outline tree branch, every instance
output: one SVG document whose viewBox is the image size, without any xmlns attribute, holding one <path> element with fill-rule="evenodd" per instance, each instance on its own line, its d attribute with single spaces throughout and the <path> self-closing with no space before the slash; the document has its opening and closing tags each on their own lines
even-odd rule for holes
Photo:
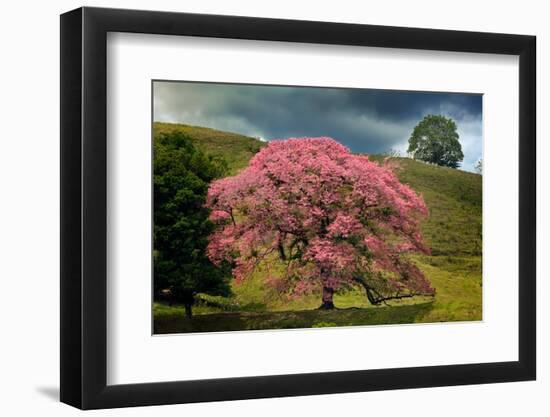
<svg viewBox="0 0 550 417">
<path fill-rule="evenodd" d="M 233 210 L 231 207 L 229 210 L 230 217 L 232 221 L 234 227 L 235 225 L 236 227 L 236 222 L 234 218 L 233 211 Z"/>
<path fill-rule="evenodd" d="M 385 296 L 381 294 L 373 288 L 367 284 L 363 278 L 359 276 L 357 276 L 352 279 L 364 287 L 367 298 L 372 305 L 379 305 L 383 303 L 388 306 L 387 301 L 392 300 L 397 300 L 407 298 L 411 298 L 417 296 L 435 296 L 432 294 L 417 293 L 411 292 L 412 293 L 401 294 L 397 291 L 394 295 Z"/>
<path fill-rule="evenodd" d="M 283 243 L 283 240 L 279 234 L 277 245 L 277 246 L 279 253 L 280 256 L 283 261 L 286 261 L 287 259 Z"/>
</svg>

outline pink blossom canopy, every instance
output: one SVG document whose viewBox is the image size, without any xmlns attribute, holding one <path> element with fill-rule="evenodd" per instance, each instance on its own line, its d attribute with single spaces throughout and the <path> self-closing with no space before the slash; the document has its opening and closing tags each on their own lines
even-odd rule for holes
<svg viewBox="0 0 550 417">
<path fill-rule="evenodd" d="M 212 182 L 208 193 L 207 206 L 212 210 L 210 219 L 219 225 L 211 237 L 207 252 L 209 259 L 218 264 L 227 261 L 232 263 L 234 277 L 239 281 L 246 279 L 258 265 L 263 264 L 268 272 L 268 280 L 282 291 L 293 295 L 329 288 L 335 291 L 353 286 L 364 287 L 371 302 L 422 294 L 434 295 L 434 290 L 421 271 L 408 259 L 407 252 L 415 251 L 428 252 L 421 238 L 419 221 L 429 213 L 423 199 L 409 187 L 401 183 L 388 165 L 370 161 L 366 155 L 354 155 L 344 146 L 328 137 L 272 141 L 252 158 L 248 167 L 237 175 Z"/>
</svg>

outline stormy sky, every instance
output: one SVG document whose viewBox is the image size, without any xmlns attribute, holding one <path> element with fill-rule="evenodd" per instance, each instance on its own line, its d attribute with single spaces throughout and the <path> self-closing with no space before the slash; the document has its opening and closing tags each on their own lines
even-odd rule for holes
<svg viewBox="0 0 550 417">
<path fill-rule="evenodd" d="M 269 140 L 309 136 L 329 136 L 348 146 L 352 152 L 379 153 L 393 149 L 405 153 L 412 129 L 426 114 L 441 114 L 451 118 L 456 122 L 465 159 L 460 169 L 471 171 L 482 153 L 482 96 L 471 94 L 397 91 L 384 90 L 300 87 L 155 81 L 153 91 L 154 121 L 181 123 L 214 128 Z"/>
</svg>

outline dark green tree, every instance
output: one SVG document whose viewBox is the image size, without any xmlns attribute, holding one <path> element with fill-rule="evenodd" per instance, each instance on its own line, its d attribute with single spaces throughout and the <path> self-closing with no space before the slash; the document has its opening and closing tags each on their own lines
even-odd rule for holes
<svg viewBox="0 0 550 417">
<path fill-rule="evenodd" d="M 193 304 L 198 293 L 226 296 L 230 294 L 230 267 L 215 267 L 207 257 L 205 251 L 213 225 L 208 219 L 209 211 L 204 205 L 209 184 L 213 179 L 221 177 L 226 171 L 227 167 L 224 161 L 205 154 L 194 146 L 190 138 L 183 133 L 175 132 L 156 136 L 154 140 L 154 284 L 155 296 L 159 297 L 163 293 L 173 300 L 184 303 L 186 316 L 191 317 Z"/>
<path fill-rule="evenodd" d="M 440 115 L 426 115 L 424 119 L 417 124 L 413 131 L 409 140 L 408 152 L 413 154 L 413 158 L 442 166 L 454 168 L 458 168 L 464 157 L 459 139 L 455 122 L 451 119 Z"/>
</svg>

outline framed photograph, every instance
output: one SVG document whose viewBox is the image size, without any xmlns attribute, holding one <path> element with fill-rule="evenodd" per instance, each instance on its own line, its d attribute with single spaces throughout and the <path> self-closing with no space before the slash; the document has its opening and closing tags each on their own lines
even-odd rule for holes
<svg viewBox="0 0 550 417">
<path fill-rule="evenodd" d="M 83 409 L 105 408 L 533 380 L 536 376 L 536 248 L 535 37 L 530 36 L 242 17 L 93 8 L 84 7 L 61 15 L 61 401 Z"/>
</svg>

